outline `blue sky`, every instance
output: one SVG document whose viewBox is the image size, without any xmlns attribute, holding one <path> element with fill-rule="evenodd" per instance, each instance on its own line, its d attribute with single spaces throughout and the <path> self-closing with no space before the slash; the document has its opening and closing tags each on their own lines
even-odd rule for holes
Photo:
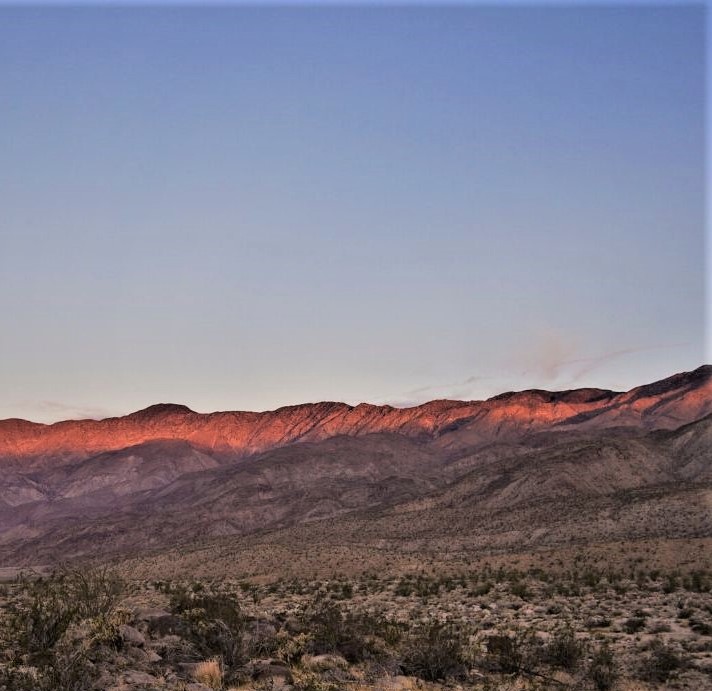
<svg viewBox="0 0 712 691">
<path fill-rule="evenodd" d="M 261 409 L 320 399 L 410 404 L 436 397 L 480 398 L 508 389 L 595 385 L 624 388 L 699 365 L 705 360 L 704 12 L 702 6 L 638 6 L 439 7 L 0 7 L 0 305 L 6 321 L 0 335 L 0 417 L 18 416 L 47 421 L 74 416 L 122 413 L 160 401 L 182 402 L 198 410 Z"/>
</svg>

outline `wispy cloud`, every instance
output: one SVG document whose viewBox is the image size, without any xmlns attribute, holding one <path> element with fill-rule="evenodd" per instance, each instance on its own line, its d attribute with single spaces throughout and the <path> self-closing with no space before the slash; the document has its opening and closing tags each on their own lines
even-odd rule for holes
<svg viewBox="0 0 712 691">
<path fill-rule="evenodd" d="M 565 388 L 573 387 L 586 376 L 622 358 L 640 353 L 667 350 L 688 346 L 688 343 L 662 343 L 646 345 L 637 345 L 589 355 L 590 349 L 580 342 L 580 337 L 576 334 L 560 328 L 543 327 L 538 333 L 532 334 L 526 342 L 514 348 L 507 359 L 508 368 L 520 377 L 518 385 Z"/>
<path fill-rule="evenodd" d="M 579 365 L 571 375 L 570 380 L 572 383 L 577 381 L 588 374 L 611 362 L 624 356 L 636 354 L 643 352 L 655 351 L 672 349 L 684 347 L 690 345 L 687 343 L 675 343 L 673 344 L 661 344 L 657 345 L 633 347 L 612 351 L 593 357 L 572 360 L 564 364 L 569 366 L 574 365 Z"/>
<path fill-rule="evenodd" d="M 43 418 L 50 418 L 58 420 L 71 419 L 101 419 L 115 415 L 117 412 L 101 407 L 82 406 L 51 400 L 41 400 L 39 401 L 24 401 L 18 408 L 29 411 L 33 411 Z"/>
<path fill-rule="evenodd" d="M 574 388 L 581 379 L 615 361 L 629 356 L 645 352 L 674 349 L 690 345 L 685 343 L 673 343 L 631 347 L 614 350 L 587 357 L 570 357 L 576 353 L 575 341 L 560 332 L 551 331 L 529 349 L 518 362 L 513 358 L 503 372 L 496 375 L 471 375 L 461 381 L 423 386 L 383 401 L 388 404 L 399 407 L 410 407 L 438 398 L 461 400 L 483 399 L 506 391 L 540 387 L 563 388 Z"/>
<path fill-rule="evenodd" d="M 474 385 L 485 380 L 494 380 L 494 377 L 479 375 L 472 375 L 461 381 L 425 386 L 407 391 L 399 396 L 385 399 L 383 403 L 397 407 L 412 407 L 434 399 L 471 400 L 476 395 Z"/>
<path fill-rule="evenodd" d="M 521 373 L 522 380 L 529 379 L 545 384 L 554 382 L 562 375 L 562 371 L 571 361 L 579 349 L 577 338 L 572 334 L 562 329 L 552 328 L 545 328 L 537 333 L 533 334 L 524 342 L 514 347 L 509 357 L 509 367 L 512 371 Z"/>
</svg>

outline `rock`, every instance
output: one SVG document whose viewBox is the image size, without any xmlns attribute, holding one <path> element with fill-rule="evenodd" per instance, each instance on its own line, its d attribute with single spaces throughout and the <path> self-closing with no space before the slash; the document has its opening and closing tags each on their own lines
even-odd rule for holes
<svg viewBox="0 0 712 691">
<path fill-rule="evenodd" d="M 145 644 L 145 638 L 143 634 L 135 628 L 128 625 L 124 624 L 119 627 L 119 631 L 123 641 L 137 647 L 143 647 Z"/>
<path fill-rule="evenodd" d="M 268 681 L 274 686 L 291 682 L 291 673 L 288 666 L 279 661 L 271 659 L 263 659 L 261 660 L 253 660 L 250 664 L 250 673 L 253 679 L 257 681 Z"/>
<path fill-rule="evenodd" d="M 129 687 L 140 686 L 148 686 L 159 687 L 163 686 L 162 682 L 157 678 L 147 673 L 136 670 L 130 670 L 123 673 L 123 680 L 125 684 L 129 685 Z"/>
<path fill-rule="evenodd" d="M 147 652 L 144 649 L 132 646 L 131 646 L 126 649 L 126 655 L 132 662 L 141 664 L 142 665 L 148 662 L 149 657 Z"/>
<path fill-rule="evenodd" d="M 171 616 L 171 613 L 163 609 L 153 608 L 147 608 L 139 610 L 136 614 L 136 616 L 139 621 L 150 621 L 162 617 Z"/>
</svg>

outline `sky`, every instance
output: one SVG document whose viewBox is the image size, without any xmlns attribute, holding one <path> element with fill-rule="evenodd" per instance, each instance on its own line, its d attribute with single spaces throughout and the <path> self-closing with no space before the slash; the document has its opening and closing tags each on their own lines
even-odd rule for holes
<svg viewBox="0 0 712 691">
<path fill-rule="evenodd" d="M 412 405 L 435 398 L 482 399 L 506 390 L 594 386 L 624 390 L 710 361 L 705 349 L 705 17 L 703 5 L 629 5 L 213 6 L 0 6 L 0 416 L 42 421 L 123 414 L 159 402 L 183 403 L 196 410 L 265 409 L 320 399 Z"/>
</svg>

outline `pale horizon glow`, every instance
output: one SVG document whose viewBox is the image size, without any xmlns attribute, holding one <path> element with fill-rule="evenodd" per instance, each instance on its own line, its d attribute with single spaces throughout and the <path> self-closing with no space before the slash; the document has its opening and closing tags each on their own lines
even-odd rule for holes
<svg viewBox="0 0 712 691">
<path fill-rule="evenodd" d="M 16 7 L 0 4 L 0 305 L 6 321 L 0 333 L 0 419 L 17 417 L 40 421 L 121 415 L 158 403 L 181 403 L 199 412 L 269 409 L 322 400 L 412 405 L 436 398 L 481 399 L 510 390 L 592 387 L 626 390 L 709 362 L 705 266 L 705 213 L 712 215 L 706 195 L 705 156 L 712 156 L 705 134 L 705 5 L 321 7 Z"/>
</svg>

